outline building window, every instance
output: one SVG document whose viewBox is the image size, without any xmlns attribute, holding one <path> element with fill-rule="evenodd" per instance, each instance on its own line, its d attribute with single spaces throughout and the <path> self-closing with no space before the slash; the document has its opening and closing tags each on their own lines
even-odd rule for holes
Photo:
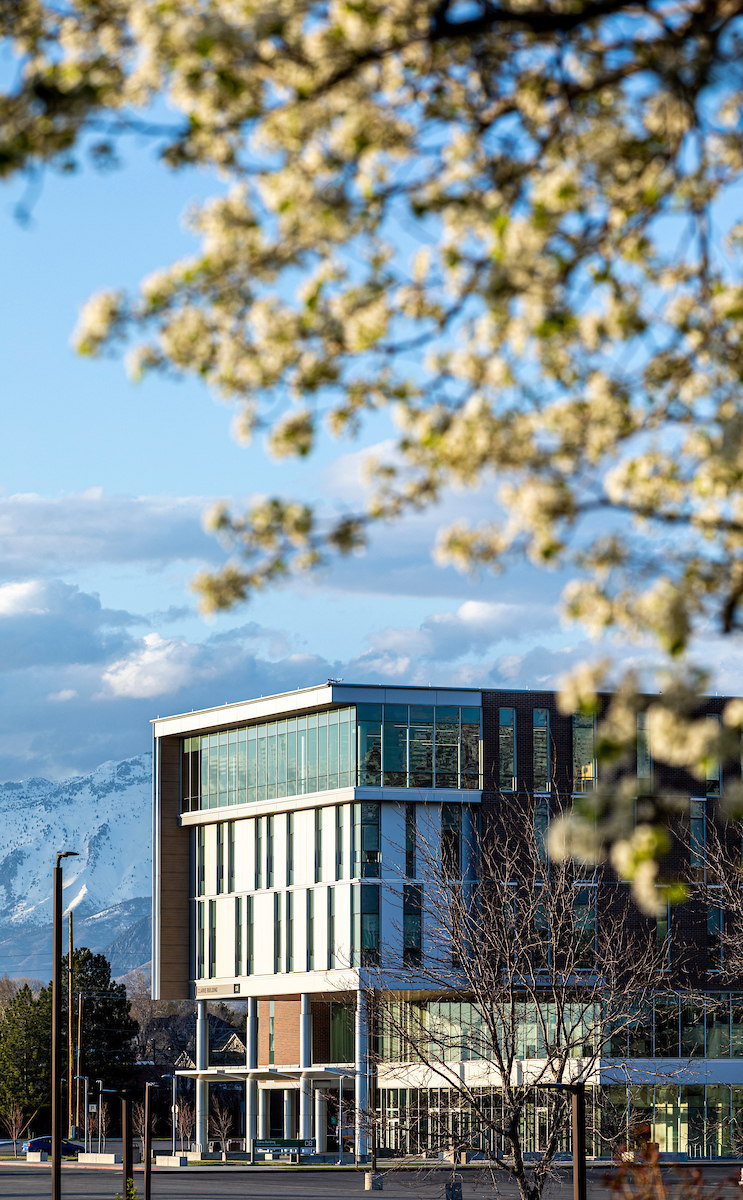
<svg viewBox="0 0 743 1200">
<path fill-rule="evenodd" d="M 379 804 L 360 803 L 354 805 L 354 872 L 357 877 L 376 878 L 380 877 L 380 813 L 381 809 Z"/>
<path fill-rule="evenodd" d="M 331 1063 L 354 1063 L 354 1014 L 348 1003 L 330 1001 L 330 1059 Z"/>
<path fill-rule="evenodd" d="M 205 957 L 205 941 L 204 918 L 204 901 L 196 903 L 196 979 L 204 979 Z"/>
<path fill-rule="evenodd" d="M 534 804 L 534 826 L 536 849 L 540 861 L 546 862 L 548 857 L 549 817 L 549 800 L 545 795 L 535 797 Z"/>
<path fill-rule="evenodd" d="M 225 830 L 225 823 L 219 822 L 216 828 L 216 888 L 217 894 L 222 894 L 225 889 L 225 857 L 224 852 Z"/>
<path fill-rule="evenodd" d="M 662 903 L 656 915 L 656 946 L 660 959 L 660 969 L 664 971 L 668 970 L 670 966 L 670 907 L 668 903 Z"/>
<path fill-rule="evenodd" d="M 335 926 L 335 889 L 330 886 L 327 890 L 327 969 L 334 969 L 336 965 Z"/>
<path fill-rule="evenodd" d="M 707 968 L 711 971 L 718 971 L 722 969 L 723 961 L 723 945 L 724 917 L 722 905 L 716 903 L 714 901 L 707 906 Z"/>
<path fill-rule="evenodd" d="M 228 823 L 228 891 L 231 893 L 235 891 L 236 881 L 236 867 L 235 848 L 236 826 L 235 820 Z"/>
<path fill-rule="evenodd" d="M 358 784 L 368 786 L 435 787 L 444 788 L 481 788 L 481 709 L 455 706 L 361 704 L 356 706 L 358 746 Z"/>
<path fill-rule="evenodd" d="M 205 892 L 205 826 L 199 826 L 196 831 L 196 886 L 195 891 L 197 896 L 203 896 Z"/>
<path fill-rule="evenodd" d="M 357 884 L 353 888 L 353 930 L 354 966 L 371 966 L 379 964 L 380 944 L 379 885 Z"/>
<path fill-rule="evenodd" d="M 450 878 L 461 878 L 461 872 L 462 810 L 461 805 L 451 804 L 442 804 L 442 832 L 441 836 L 442 858 L 442 865 L 445 875 Z"/>
<path fill-rule="evenodd" d="M 239 977 L 242 973 L 243 951 L 242 898 L 237 896 L 235 899 L 235 976 Z"/>
<path fill-rule="evenodd" d="M 213 978 L 216 974 L 216 938 L 217 934 L 216 927 L 216 901 L 210 899 L 209 904 L 209 941 L 208 945 L 209 953 L 209 978 Z"/>
<path fill-rule="evenodd" d="M 287 891 L 286 898 L 286 972 L 292 972 L 294 968 L 294 924 L 293 911 L 294 907 L 293 900 L 294 900 L 293 893 Z"/>
<path fill-rule="evenodd" d="M 263 833 L 265 818 L 261 817 L 256 819 L 254 828 L 255 842 L 255 890 L 261 890 L 263 887 Z"/>
<path fill-rule="evenodd" d="M 499 713 L 499 786 L 502 791 L 516 791 L 516 735 L 515 708 L 500 708 Z"/>
<path fill-rule="evenodd" d="M 354 707 L 254 725 L 245 728 L 182 739 L 182 801 L 184 812 L 233 804 L 242 804 L 351 786 L 356 783 L 356 715 Z"/>
<path fill-rule="evenodd" d="M 432 787 L 434 778 L 434 706 L 420 706 L 410 706 L 409 715 L 409 769 L 410 786 L 420 788 Z"/>
<path fill-rule="evenodd" d="M 293 885 L 294 881 L 294 837 L 295 819 L 293 813 L 289 813 L 286 818 L 287 824 L 287 867 L 286 871 L 287 881 L 287 886 Z"/>
<path fill-rule="evenodd" d="M 282 898 L 281 893 L 275 891 L 274 896 L 274 973 L 281 973 L 281 963 L 283 942 L 282 941 Z"/>
<path fill-rule="evenodd" d="M 705 878 L 706 856 L 706 800 L 701 798 L 690 798 L 689 828 L 690 840 L 690 868 L 693 879 L 700 881 Z"/>
<path fill-rule="evenodd" d="M 595 902 L 595 888 L 579 887 L 575 889 L 574 899 L 573 928 L 575 963 L 577 967 L 590 968 L 595 966 L 596 915 Z"/>
<path fill-rule="evenodd" d="M 653 769 L 650 737 L 649 716 L 648 712 L 637 712 L 637 768 L 638 794 L 643 795 L 651 792 L 653 784 Z"/>
<path fill-rule="evenodd" d="M 246 974 L 250 975 L 254 974 L 255 967 L 254 954 L 254 900 L 251 895 L 246 898 L 247 954 Z"/>
<path fill-rule="evenodd" d="M 418 884 L 404 883 L 403 888 L 403 961 L 406 966 L 415 967 L 420 966 L 422 961 L 422 886 Z"/>
<path fill-rule="evenodd" d="M 323 872 L 322 849 L 323 823 L 323 810 L 318 808 L 314 814 L 314 883 L 322 882 Z"/>
<path fill-rule="evenodd" d="M 384 704 L 383 742 L 384 786 L 406 787 L 408 778 L 408 705 Z"/>
<path fill-rule="evenodd" d="M 572 720 L 573 776 L 573 791 L 577 793 L 590 791 L 594 788 L 596 777 L 595 744 L 595 717 L 581 714 L 574 714 Z"/>
<path fill-rule="evenodd" d="M 306 893 L 306 969 L 309 972 L 314 970 L 315 955 L 314 950 L 314 936 L 315 932 L 314 925 L 314 914 L 315 894 L 312 889 L 308 889 Z"/>
<path fill-rule="evenodd" d="M 266 888 L 273 888 L 274 884 L 274 838 L 275 818 L 272 814 L 266 818 L 267 838 Z"/>
<path fill-rule="evenodd" d="M 707 759 L 706 768 L 706 796 L 719 796 L 721 793 L 721 765 L 719 760 L 715 758 Z M 718 714 L 707 714 L 707 720 L 714 728 L 715 734 L 719 730 L 720 718 Z"/>
<path fill-rule="evenodd" d="M 269 1002 L 268 1037 L 268 1051 L 269 1065 L 275 1065 L 275 1002 L 272 997 Z"/>
<path fill-rule="evenodd" d="M 533 709 L 533 790 L 537 793 L 545 793 L 550 790 L 551 776 L 550 733 L 549 709 Z"/>
<path fill-rule="evenodd" d="M 335 880 L 341 880 L 344 875 L 344 816 L 345 808 L 341 804 L 335 807 Z"/>
<path fill-rule="evenodd" d="M 406 803 L 405 810 L 405 826 L 406 830 L 405 837 L 406 876 L 411 879 L 416 877 L 417 873 L 416 853 L 417 849 L 416 844 L 417 831 L 416 824 L 416 803 Z"/>
</svg>

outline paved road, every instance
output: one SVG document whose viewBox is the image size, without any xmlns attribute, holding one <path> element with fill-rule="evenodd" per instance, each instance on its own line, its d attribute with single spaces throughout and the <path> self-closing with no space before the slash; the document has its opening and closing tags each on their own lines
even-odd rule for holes
<svg viewBox="0 0 743 1200">
<path fill-rule="evenodd" d="M 179 1173 L 152 1173 L 152 1200 L 257 1200 L 345 1200 L 365 1194 L 363 1174 L 351 1171 L 252 1170 L 189 1168 Z M 61 1189 L 65 1200 L 112 1200 L 121 1189 L 121 1177 L 118 1172 L 64 1168 Z M 437 1172 L 393 1172 L 386 1175 L 383 1193 L 384 1200 L 442 1200 L 447 1173 Z M 46 1200 L 51 1190 L 49 1169 L 45 1167 L 34 1168 L 10 1165 L 0 1167 L 0 1197 L 4 1200 Z M 722 1185 L 722 1200 L 739 1200 L 740 1192 L 736 1182 L 739 1169 L 729 1165 L 723 1168 L 707 1168 L 704 1173 L 712 1197 Z M 490 1180 L 483 1174 L 467 1171 L 463 1179 L 463 1200 L 484 1200 L 495 1195 Z M 546 1200 L 570 1200 L 572 1193 L 571 1172 L 561 1172 L 561 1182 L 550 1187 Z M 588 1195 L 596 1200 L 609 1200 L 603 1185 L 604 1171 L 589 1171 Z M 498 1195 L 510 1199 L 516 1195 L 512 1188 L 500 1188 Z M 135 1185 L 142 1196 L 142 1175 L 135 1173 Z"/>
</svg>

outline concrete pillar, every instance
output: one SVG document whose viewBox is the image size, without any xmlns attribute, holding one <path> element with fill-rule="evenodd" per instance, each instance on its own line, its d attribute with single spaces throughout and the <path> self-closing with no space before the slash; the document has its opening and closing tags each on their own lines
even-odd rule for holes
<svg viewBox="0 0 743 1200">
<path fill-rule="evenodd" d="M 195 1089 L 196 1110 L 195 1115 L 195 1140 L 197 1148 L 206 1151 L 208 1147 L 209 1093 L 209 1084 L 207 1080 L 197 1079 Z M 196 1067 L 198 1071 L 206 1071 L 209 1066 L 209 1031 L 207 1005 L 207 1001 L 196 1001 Z"/>
<path fill-rule="evenodd" d="M 355 1015 L 355 1152 L 357 1156 L 363 1158 L 368 1154 L 367 1099 L 368 1084 L 367 1023 L 366 1000 L 363 991 L 358 991 Z"/>
<path fill-rule="evenodd" d="M 308 1070 L 311 1066 L 312 1051 L 311 1038 L 310 995 L 302 992 L 300 999 L 300 1068 Z M 311 1080 L 302 1075 L 300 1079 L 299 1112 L 299 1138 L 304 1139 L 312 1138 L 312 1087 Z"/>
<path fill-rule="evenodd" d="M 268 1088 L 258 1088 L 258 1139 L 268 1139 L 270 1136 L 270 1099 L 271 1093 Z"/>
<path fill-rule="evenodd" d="M 327 1151 L 327 1099 L 325 1091 L 318 1087 L 315 1090 L 315 1126 L 316 1152 L 324 1155 Z"/>
<path fill-rule="evenodd" d="M 249 997 L 248 1002 L 246 1024 L 246 1066 L 250 1071 L 258 1068 L 258 1003 L 256 997 Z M 257 1117 L 258 1107 L 257 1084 L 254 1079 L 246 1079 L 245 1108 L 245 1126 L 246 1148 L 249 1148 L 250 1140 L 257 1137 Z"/>
<path fill-rule="evenodd" d="M 283 1135 L 285 1139 L 292 1139 L 296 1138 L 296 1126 L 294 1096 L 294 1089 L 284 1089 L 283 1094 L 283 1108 L 284 1112 L 283 1125 Z"/>
</svg>

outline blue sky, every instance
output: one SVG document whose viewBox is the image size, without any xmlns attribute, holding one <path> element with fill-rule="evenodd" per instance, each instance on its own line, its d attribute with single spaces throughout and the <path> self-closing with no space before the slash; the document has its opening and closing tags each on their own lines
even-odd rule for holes
<svg viewBox="0 0 743 1200">
<path fill-rule="evenodd" d="M 530 687 L 553 686 L 562 670 L 593 651 L 578 630 L 561 629 L 555 606 L 562 581 L 524 570 L 476 583 L 434 566 L 429 557 L 438 522 L 459 515 L 482 516 L 490 502 L 488 493 L 447 497 L 442 510 L 378 532 L 368 554 L 342 563 L 314 581 L 283 588 L 210 623 L 200 618 L 187 585 L 199 567 L 223 562 L 225 552 L 201 529 L 201 513 L 216 498 L 233 502 L 270 490 L 313 494 L 351 504 L 360 496 L 359 467 L 365 447 L 391 434 L 379 421 L 361 443 L 327 445 L 310 464 L 274 463 L 257 447 L 242 449 L 229 438 L 231 411 L 197 385 L 154 379 L 132 386 L 119 359 L 92 362 L 75 357 L 69 343 L 79 307 L 95 289 L 136 285 L 144 274 L 195 248 L 179 221 L 187 202 L 213 194 L 221 185 L 207 175 L 166 173 L 147 147 L 127 146 L 122 171 L 47 177 L 27 228 L 17 223 L 13 209 L 24 188 L 18 181 L 0 188 L 0 344 L 2 348 L 2 449 L 0 477 L 0 782 L 32 776 L 63 777 L 148 749 L 150 717 L 304 685 L 335 675 L 354 680 Z M 729 667 L 720 669 L 720 688 L 734 687 Z"/>
</svg>

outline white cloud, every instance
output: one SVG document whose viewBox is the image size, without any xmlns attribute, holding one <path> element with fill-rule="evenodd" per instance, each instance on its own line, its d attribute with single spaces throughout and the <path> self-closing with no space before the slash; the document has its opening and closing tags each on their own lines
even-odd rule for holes
<svg viewBox="0 0 743 1200">
<path fill-rule="evenodd" d="M 10 617 L 25 614 L 41 614 L 49 611 L 45 583 L 39 580 L 29 580 L 21 582 L 12 582 L 0 586 L 0 617 Z"/>
<path fill-rule="evenodd" d="M 50 693 L 47 698 L 49 701 L 56 702 L 65 702 L 76 698 L 78 694 L 76 690 L 71 688 L 64 688 L 56 693 Z"/>
<path fill-rule="evenodd" d="M 157 632 L 145 636 L 140 647 L 127 656 L 115 662 L 103 672 L 102 681 L 110 696 L 132 698 L 149 698 L 175 692 L 194 679 L 196 664 L 199 658 L 199 648 L 180 638 L 164 639 Z"/>
</svg>

